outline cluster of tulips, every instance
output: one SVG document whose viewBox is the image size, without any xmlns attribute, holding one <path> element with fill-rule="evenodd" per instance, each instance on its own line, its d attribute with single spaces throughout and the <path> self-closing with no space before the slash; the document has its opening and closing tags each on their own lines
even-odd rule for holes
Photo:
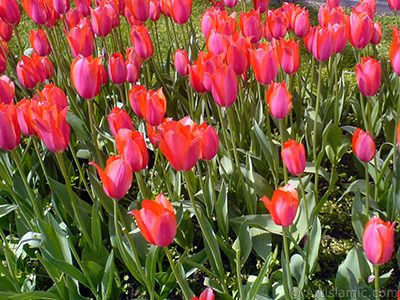
<svg viewBox="0 0 400 300">
<path fill-rule="evenodd" d="M 84 205 L 78 205 L 64 157 L 72 156 L 86 193 L 99 210 L 97 196 L 107 212 L 113 212 L 115 238 L 110 242 L 139 283 L 146 286 L 150 299 L 156 298 L 150 275 L 144 271 L 129 232 L 125 232 L 125 216 L 120 217 L 118 200 L 131 194 L 132 182 L 138 185 L 137 199 L 142 199 L 141 209 L 127 208 L 145 240 L 151 244 L 164 249 L 177 283 L 185 299 L 215 300 L 215 292 L 230 300 L 220 252 L 220 247 L 236 269 L 238 294 L 241 299 L 255 299 L 274 254 L 264 258 L 260 277 L 243 289 L 241 269 L 251 252 L 251 231 L 246 218 L 235 230 L 236 242 L 229 235 L 229 213 L 239 218 L 258 213 L 260 197 L 277 229 L 266 231 L 283 235 L 280 281 L 283 287 L 283 298 L 292 299 L 293 279 L 293 245 L 303 257 L 302 277 L 308 278 L 315 269 L 316 262 L 306 260 L 318 252 L 321 230 L 317 214 L 313 210 L 319 199 L 319 177 L 322 158 L 318 152 L 329 148 L 318 144 L 322 139 L 318 125 L 323 98 L 321 91 L 324 61 L 329 61 L 330 72 L 349 42 L 356 50 L 355 80 L 359 91 L 361 123 L 365 127 L 352 130 L 352 150 L 366 170 L 362 244 L 366 257 L 375 268 L 375 289 L 379 298 L 379 266 L 388 263 L 393 253 L 395 220 L 384 222 L 380 217 L 389 218 L 377 208 L 378 196 L 370 197 L 369 168 L 377 167 L 375 137 L 380 133 L 376 131 L 371 110 L 371 101 L 381 88 L 382 68 L 376 49 L 382 38 L 382 24 L 374 22 L 376 0 L 361 0 L 348 15 L 337 0 L 329 0 L 319 10 L 317 26 L 312 26 L 308 10 L 297 5 L 284 2 L 280 8 L 268 10 L 268 0 L 253 0 L 253 8 L 247 13 L 245 0 L 238 18 L 236 12 L 228 13 L 224 6 L 233 9 L 238 4 L 237 0 L 214 2 L 203 13 L 199 26 L 204 38 L 206 50 L 195 52 L 193 42 L 186 39 L 184 25 L 191 20 L 192 0 L 95 0 L 75 0 L 73 10 L 69 0 L 20 0 L 23 10 L 39 28 L 29 32 L 30 50 L 19 57 L 17 63 L 9 45 L 14 33 L 20 51 L 24 50 L 18 29 L 22 17 L 17 0 L 0 0 L 0 74 L 7 73 L 0 77 L 0 148 L 9 152 L 16 166 L 36 217 L 31 230 L 37 232 L 46 226 L 41 223 L 52 208 L 45 212 L 36 200 L 41 197 L 32 187 L 20 164 L 20 156 L 25 158 L 32 141 L 45 178 L 50 188 L 55 190 L 55 185 L 41 157 L 37 136 L 56 157 L 72 206 L 68 214 L 75 214 L 77 227 L 94 251 L 91 240 L 79 211 Z M 184 205 L 167 199 L 181 199 L 181 183 L 185 185 L 190 202 L 186 218 L 197 221 L 212 271 L 206 270 L 197 260 L 190 265 L 219 280 L 211 280 L 198 299 L 187 283 L 187 273 L 181 261 L 177 267 L 168 247 L 175 241 L 188 253 L 196 251 L 183 244 L 179 227 L 185 224 Z M 174 79 L 185 83 L 183 98 L 189 102 L 178 114 L 180 120 L 173 120 L 168 112 L 171 102 L 177 107 L 179 89 L 171 85 L 170 75 L 164 77 L 154 57 L 155 49 L 149 27 L 158 23 L 162 13 L 169 27 L 170 18 L 183 29 L 184 47 L 173 48 Z M 312 138 L 297 134 L 293 124 L 303 118 L 293 106 L 301 106 L 307 97 L 302 74 L 305 69 L 303 47 L 319 62 L 318 85 L 309 87 L 309 95 L 316 89 Z M 254 122 L 247 115 L 260 100 L 268 109 L 265 133 L 251 136 L 248 147 L 239 148 L 248 137 L 236 133 L 235 125 Z M 258 192 L 252 166 L 266 164 L 255 156 L 264 151 L 275 161 L 276 169 L 265 182 L 271 185 L 271 199 Z M 85 157 L 90 167 L 81 166 L 75 152 L 85 143 L 78 138 L 78 123 L 90 131 L 94 151 Z M 388 58 L 394 73 L 400 76 L 400 31 L 395 24 Z M 165 182 L 155 194 L 153 202 L 142 177 L 146 171 L 165 177 Z M 96 168 L 104 191 L 114 205 L 112 211 L 93 183 L 90 168 Z M 227 199 L 233 194 L 235 198 L 257 199 L 242 210 L 236 204 L 229 208 Z M 396 165 L 396 140 L 400 148 L 400 123 L 393 139 L 393 164 Z M 341 133 L 338 105 L 335 101 L 333 123 Z M 124 17 L 127 21 L 130 46 L 125 43 L 122 30 Z M 313 165 L 306 172 L 307 156 L 304 141 L 312 153 Z M 274 150 L 257 149 L 256 138 L 270 140 L 260 148 L 270 147 Z M 149 167 L 149 150 L 156 153 L 155 167 Z M 400 1 L 389 0 L 390 9 L 400 11 Z M 163 171 L 157 169 L 159 152 L 167 159 L 169 166 L 160 159 Z M 306 189 L 303 182 L 311 183 L 307 172 L 314 173 L 314 184 Z M 293 232 L 300 227 L 296 220 L 306 223 L 296 238 Z M 22 207 L 22 216 L 29 223 L 29 209 Z M 301 290 L 309 279 L 296 279 Z M 226 182 L 238 184 L 224 191 Z M 30 138 L 28 142 L 21 141 L 21 133 Z M 99 108 L 104 100 L 108 101 L 104 111 Z M 400 105 L 394 121 L 399 124 Z M 98 287 L 88 283 L 93 294 Z M 304 236 L 304 250 L 298 243 Z M 153 249 L 149 261 L 158 255 Z M 275 153 L 280 146 L 281 161 Z M 114 90 L 121 92 L 107 95 L 107 91 Z M 375 183 L 380 178 L 375 168 Z M 244 298 L 247 287 L 251 295 Z M 317 235 L 317 246 L 311 245 Z M 201 172 L 206 164 L 208 173 Z M 271 141 L 277 135 L 279 142 Z M 278 165 L 282 160 L 281 173 Z M 60 219 L 64 213 L 57 212 Z M 155 263 L 148 263 L 155 269 Z"/>
</svg>

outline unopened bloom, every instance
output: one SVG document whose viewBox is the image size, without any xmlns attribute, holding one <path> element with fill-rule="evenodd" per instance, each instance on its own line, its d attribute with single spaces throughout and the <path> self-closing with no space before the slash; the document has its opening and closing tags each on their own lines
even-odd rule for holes
<svg viewBox="0 0 400 300">
<path fill-rule="evenodd" d="M 299 144 L 294 140 L 289 140 L 283 144 L 283 150 L 281 151 L 281 155 L 284 162 L 290 173 L 296 176 L 301 174 L 304 172 L 306 165 L 306 160 L 305 149 L 303 144 Z"/>
<path fill-rule="evenodd" d="M 128 212 L 133 215 L 134 215 L 138 226 L 145 239 L 150 243 L 161 247 L 165 247 L 171 244 L 175 237 L 177 229 L 177 221 L 175 211 L 173 207 L 163 194 L 159 194 L 154 201 L 148 200 L 142 201 L 142 210 L 135 210 Z"/>
<path fill-rule="evenodd" d="M 153 54 L 154 51 L 152 42 L 149 34 L 148 29 L 145 25 L 140 25 L 142 26 L 132 26 L 130 37 L 133 46 L 140 58 L 144 59 L 145 60 L 149 59 Z"/>
<path fill-rule="evenodd" d="M 353 151 L 358 158 L 363 162 L 367 162 L 371 161 L 374 157 L 376 152 L 376 146 L 374 141 L 370 133 L 367 133 L 359 128 L 358 127 L 354 133 L 352 140 L 352 147 Z"/>
<path fill-rule="evenodd" d="M 15 87 L 14 82 L 11 81 L 7 76 L 8 75 L 3 75 L 1 76 L 0 77 L 0 103 L 10 104 L 13 101 L 14 97 Z"/>
<path fill-rule="evenodd" d="M 127 69 L 124 57 L 122 55 L 120 52 L 116 52 L 118 53 L 113 53 L 109 58 L 108 68 L 108 72 L 110 80 L 116 84 L 122 84 L 126 81 L 127 77 Z"/>
<path fill-rule="evenodd" d="M 281 67 L 285 73 L 289 74 L 293 74 L 297 72 L 299 68 L 300 63 L 299 52 L 299 41 L 296 42 L 292 39 L 288 41 L 281 39 L 277 48 L 277 51 Z"/>
<path fill-rule="evenodd" d="M 129 189 L 132 183 L 133 175 L 131 168 L 127 162 L 121 157 L 112 156 L 107 159 L 106 166 L 104 172 L 94 161 L 90 162 L 90 164 L 95 166 L 99 174 L 101 180 L 103 184 L 104 191 L 110 198 L 119 199 L 125 196 Z"/>
<path fill-rule="evenodd" d="M 30 31 L 29 40 L 32 47 L 40 56 L 45 56 L 50 54 L 51 50 L 51 48 L 46 36 L 46 35 L 43 29 L 39 29 L 36 31 L 32 30 Z"/>
<path fill-rule="evenodd" d="M 363 235 L 363 247 L 366 255 L 368 259 L 372 264 L 377 265 L 381 265 L 386 263 L 391 257 L 393 252 L 394 244 L 394 229 L 396 222 L 391 223 L 389 222 L 383 222 L 378 216 L 373 216 L 368 222 L 365 227 Z"/>
<path fill-rule="evenodd" d="M 380 62 L 373 58 L 369 57 L 363 57 L 360 64 L 357 64 L 355 68 L 355 73 L 359 89 L 362 94 L 367 97 L 375 95 L 378 91 L 380 87 L 381 79 L 381 72 L 382 74 Z"/>
<path fill-rule="evenodd" d="M 219 138 L 217 133 L 214 128 L 203 122 L 202 124 L 198 126 L 199 131 L 199 135 L 201 138 L 201 147 L 200 158 L 204 160 L 210 160 L 215 157 L 215 156 L 218 152 L 219 148 Z"/>
<path fill-rule="evenodd" d="M 174 65 L 178 73 L 182 76 L 187 76 L 189 73 L 189 69 L 190 63 L 186 50 L 177 49 L 174 55 Z"/>
<path fill-rule="evenodd" d="M 393 26 L 391 26 L 393 30 L 392 37 L 392 42 L 390 46 L 389 55 L 391 65 L 395 73 L 400 76 L 400 33 L 399 29 Z"/>
<path fill-rule="evenodd" d="M 214 300 L 215 298 L 215 296 L 213 292 L 212 288 L 207 288 L 201 293 L 200 297 L 194 297 L 190 300 Z"/>
<path fill-rule="evenodd" d="M 350 16 L 349 20 L 348 33 L 349 39 L 351 43 L 354 47 L 358 49 L 362 49 L 366 47 L 370 41 L 372 37 L 373 33 L 373 22 L 366 12 L 361 12 L 353 11 Z"/>
<path fill-rule="evenodd" d="M 285 82 L 277 83 L 273 82 L 270 86 L 267 91 L 266 97 L 271 115 L 278 119 L 284 119 L 289 113 L 292 107 L 292 99 L 290 94 L 286 87 Z"/>
<path fill-rule="evenodd" d="M 262 29 L 259 10 L 258 12 L 254 9 L 247 13 L 243 12 L 240 15 L 239 23 L 240 29 L 245 37 L 251 37 L 250 43 L 254 43 L 258 42 L 261 38 L 262 34 Z"/>
<path fill-rule="evenodd" d="M 212 84 L 212 95 L 214 100 L 219 106 L 224 107 L 228 107 L 234 103 L 236 99 L 237 95 L 237 78 L 235 72 L 231 66 L 222 65 L 217 69 L 214 72 L 210 77 Z"/>
<path fill-rule="evenodd" d="M 66 30 L 65 32 L 67 40 L 70 46 L 71 52 L 75 59 L 79 54 L 85 57 L 88 57 L 92 55 L 94 48 L 94 34 L 91 28 L 83 22 L 71 28 L 69 34 Z"/>
<path fill-rule="evenodd" d="M 284 186 L 277 189 L 274 193 L 271 200 L 270 200 L 265 196 L 261 199 L 270 213 L 275 224 L 280 226 L 286 227 L 291 225 L 297 213 L 299 201 L 297 190 L 290 184 Z"/>
<path fill-rule="evenodd" d="M 110 128 L 112 133 L 114 137 L 116 136 L 118 131 L 122 128 L 126 128 L 132 130 L 134 129 L 132 121 L 130 117 L 126 111 L 120 108 L 116 107 L 115 106 L 107 117 Z"/>
<path fill-rule="evenodd" d="M 9 24 L 14 26 L 18 25 L 21 19 L 21 15 L 19 10 L 18 3 L 16 0 L 0 0 L 0 18 L 5 22 Z"/>
<path fill-rule="evenodd" d="M 143 136 L 140 132 L 131 130 L 126 128 L 121 128 L 117 133 L 115 139 L 118 154 L 123 156 L 124 160 L 129 164 L 133 172 L 138 172 L 146 168 L 148 164 L 149 160 L 148 152 L 145 141 Z"/>
<path fill-rule="evenodd" d="M 270 44 L 261 44 L 259 48 L 256 50 L 251 51 L 251 65 L 254 71 L 257 81 L 263 85 L 267 85 L 271 83 L 276 77 L 278 73 L 279 69 L 279 61 L 277 53 L 275 48 Z"/>
<path fill-rule="evenodd" d="M 173 20 L 178 24 L 183 24 L 187 22 L 191 14 L 192 10 L 192 0 L 170 0 L 171 6 L 171 8 L 170 13 Z"/>
<path fill-rule="evenodd" d="M 0 103 L 0 148 L 7 151 L 10 151 L 16 148 L 20 143 L 21 138 L 20 129 L 18 125 L 17 115 L 15 107 L 13 103 L 8 104 Z"/>
</svg>

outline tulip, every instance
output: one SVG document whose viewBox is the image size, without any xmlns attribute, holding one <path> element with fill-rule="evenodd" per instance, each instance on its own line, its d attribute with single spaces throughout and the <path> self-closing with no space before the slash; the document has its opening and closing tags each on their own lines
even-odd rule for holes
<svg viewBox="0 0 400 300">
<path fill-rule="evenodd" d="M 103 189 L 107 196 L 114 199 L 119 199 L 125 196 L 129 189 L 130 189 L 133 177 L 132 171 L 128 163 L 124 160 L 122 156 L 116 157 L 117 156 L 112 156 L 107 159 L 106 166 L 104 171 L 93 161 L 88 163 L 96 167 L 101 180 L 103 184 Z"/>
<path fill-rule="evenodd" d="M 392 42 L 390 46 L 389 55 L 391 65 L 395 73 L 400 76 L 400 34 L 399 29 L 393 26 L 392 27 L 393 31 L 392 36 Z"/>
<path fill-rule="evenodd" d="M 309 18 L 309 14 L 308 11 L 303 8 L 297 7 L 293 13 L 289 21 L 290 21 L 290 26 L 295 33 L 299 38 L 304 38 L 309 32 L 311 27 Z"/>
<path fill-rule="evenodd" d="M 115 106 L 107 117 L 110 128 L 113 135 L 115 137 L 120 129 L 125 128 L 133 131 L 134 129 L 132 121 L 130 117 L 126 111 Z"/>
<path fill-rule="evenodd" d="M 143 23 L 149 18 L 150 12 L 150 1 L 148 0 L 128 0 L 127 3 L 127 7 L 128 7 L 130 11 L 137 20 Z"/>
<path fill-rule="evenodd" d="M 67 13 L 70 9 L 70 0 L 52 0 L 52 2 L 51 2 L 54 9 L 58 14 L 62 15 Z"/>
<path fill-rule="evenodd" d="M 384 264 L 389 261 L 392 255 L 394 246 L 394 229 L 396 222 L 391 223 L 389 222 L 383 222 L 378 216 L 373 216 L 368 222 L 365 227 L 363 235 L 363 247 L 366 255 L 368 259 L 372 264 L 376 265 L 380 265 Z"/>
<path fill-rule="evenodd" d="M 50 54 L 51 50 L 51 48 L 46 36 L 46 35 L 43 29 L 39 29 L 36 31 L 32 30 L 30 31 L 29 40 L 32 47 L 40 56 L 46 56 Z"/>
<path fill-rule="evenodd" d="M 114 6 L 110 3 L 102 2 L 102 4 L 94 10 L 91 8 L 92 28 L 94 33 L 101 37 L 106 37 L 111 31 L 118 17 L 119 21 L 119 16 Z"/>
<path fill-rule="evenodd" d="M 288 74 L 293 74 L 297 72 L 299 68 L 300 61 L 299 54 L 299 41 L 296 42 L 292 39 L 288 41 L 281 39 L 277 49 L 278 56 L 280 64 L 284 72 Z"/>
<path fill-rule="evenodd" d="M 355 72 L 358 86 L 361 93 L 366 97 L 375 95 L 378 91 L 380 86 L 381 80 L 381 67 L 380 63 L 375 59 L 368 57 L 363 57 L 360 64 L 357 64 L 355 68 Z"/>
<path fill-rule="evenodd" d="M 292 107 L 292 101 L 291 96 L 289 92 L 286 88 L 285 82 L 277 83 L 273 82 L 267 90 L 266 99 L 268 103 L 271 115 L 278 119 L 283 119 L 287 116 L 290 111 Z"/>
<path fill-rule="evenodd" d="M 126 81 L 127 75 L 127 69 L 126 64 L 124 58 L 120 52 L 117 52 L 109 56 L 108 68 L 108 72 L 110 80 L 116 84 L 122 84 Z"/>
<path fill-rule="evenodd" d="M 58 112 L 60 112 L 65 109 L 68 105 L 68 101 L 66 96 L 64 92 L 59 88 L 53 84 L 48 84 L 50 85 L 46 85 L 42 91 L 38 92 L 40 94 L 42 101 L 46 101 L 50 103 L 55 105 Z"/>
<path fill-rule="evenodd" d="M 128 212 L 133 215 L 134 215 L 138 226 L 144 237 L 149 243 L 162 247 L 166 247 L 172 243 L 175 237 L 177 229 L 177 221 L 175 211 L 171 204 L 161 192 L 156 198 L 155 201 L 147 200 L 142 201 L 142 210 L 135 210 Z"/>
<path fill-rule="evenodd" d="M 223 54 L 217 56 L 212 53 L 207 53 L 200 51 L 197 61 L 193 64 L 192 69 L 195 70 L 199 79 L 206 90 L 212 92 L 212 82 L 211 77 L 214 73 L 216 69 L 226 66 L 225 61 L 225 55 Z M 192 76 L 191 72 L 188 73 Z"/>
<path fill-rule="evenodd" d="M 155 22 L 159 20 L 160 16 L 160 1 L 158 0 L 150 0 L 150 4 L 149 17 L 151 20 Z"/>
<path fill-rule="evenodd" d="M 92 55 L 94 48 L 94 36 L 93 32 L 89 26 L 84 23 L 80 23 L 76 26 L 71 28 L 69 34 L 65 30 L 66 37 L 70 46 L 71 52 L 75 59 L 79 54 L 85 57 L 88 57 Z"/>
<path fill-rule="evenodd" d="M 202 124 L 198 126 L 199 131 L 199 135 L 201 138 L 201 145 L 200 158 L 204 160 L 210 160 L 215 157 L 218 152 L 219 148 L 219 138 L 217 133 L 214 128 L 208 125 L 204 122 Z"/>
<path fill-rule="evenodd" d="M 196 163 L 200 155 L 201 147 L 201 137 L 199 136 L 197 126 L 193 126 L 194 121 L 190 122 L 190 118 L 184 118 L 178 122 L 176 121 L 167 121 L 162 128 L 159 128 L 159 131 L 156 137 L 160 144 L 160 150 L 168 160 L 173 168 L 178 171 L 188 171 L 192 169 Z"/>
<path fill-rule="evenodd" d="M 49 103 L 39 110 L 33 110 L 32 121 L 35 128 L 39 136 L 49 150 L 55 153 L 59 153 L 65 151 L 68 146 L 70 138 L 70 127 L 66 120 L 66 116 L 68 111 L 68 107 L 66 107 L 60 112 L 57 111 L 57 107 L 53 104 Z"/>
<path fill-rule="evenodd" d="M 7 151 L 10 151 L 16 148 L 20 143 L 21 138 L 20 129 L 18 123 L 17 115 L 15 107 L 13 103 L 8 104 L 0 103 L 0 148 Z"/>
<path fill-rule="evenodd" d="M 276 50 L 271 44 L 263 44 L 256 50 L 251 51 L 251 65 L 254 71 L 257 81 L 263 85 L 267 85 L 271 83 L 276 77 L 278 73 L 279 69 L 279 62 Z"/>
<path fill-rule="evenodd" d="M 207 89 L 203 84 L 201 79 L 200 68 L 198 68 L 197 63 L 198 62 L 194 62 L 192 66 L 189 66 L 189 69 L 190 81 L 193 88 L 197 93 L 204 93 L 208 90 Z"/>
<path fill-rule="evenodd" d="M 38 60 L 40 61 L 42 66 L 43 66 L 43 70 L 45 74 L 45 79 L 49 79 L 53 77 L 54 75 L 54 67 L 51 61 L 48 57 L 49 56 L 38 56 Z M 36 54 L 34 51 L 32 54 Z"/>
<path fill-rule="evenodd" d="M 29 17 L 33 20 L 36 25 L 45 25 L 50 21 L 51 15 L 50 8 L 47 3 L 43 0 L 21 0 L 21 3 L 23 8 Z"/>
<path fill-rule="evenodd" d="M 373 23 L 371 19 L 366 12 L 359 12 L 353 11 L 350 16 L 349 20 L 348 31 L 349 40 L 354 47 L 358 49 L 362 49 L 366 47 L 370 41 L 372 37 L 373 33 Z"/>
<path fill-rule="evenodd" d="M 173 20 L 178 24 L 183 24 L 187 22 L 191 14 L 192 10 L 192 0 L 170 0 L 171 2 L 171 8 L 170 13 Z"/>
<path fill-rule="evenodd" d="M 290 173 L 296 176 L 301 174 L 305 171 L 306 161 L 305 149 L 303 144 L 299 144 L 294 140 L 289 140 L 283 144 L 283 150 L 281 151 L 281 155 L 284 162 Z"/>
<path fill-rule="evenodd" d="M 5 22 L 0 18 L 0 40 L 1 38 L 4 42 L 8 42 L 11 40 L 13 31 L 13 27 L 7 23 Z"/>
<path fill-rule="evenodd" d="M 137 82 L 140 76 L 140 71 L 142 64 L 142 59 L 141 59 L 133 48 L 127 48 L 126 53 L 126 57 L 127 57 L 126 61 L 127 73 L 127 81 L 133 84 L 133 83 Z"/>
<path fill-rule="evenodd" d="M 100 85 L 102 81 L 102 57 L 97 58 L 93 59 L 91 56 L 87 58 L 83 57 L 82 55 L 78 55 L 72 63 L 71 66 L 71 79 L 74 86 L 80 96 L 86 99 L 91 99 L 97 96 L 100 90 Z M 83 77 L 86 80 L 82 80 Z"/>
<path fill-rule="evenodd" d="M 325 26 L 336 24 L 342 24 L 344 25 L 348 23 L 348 17 L 345 12 L 343 8 L 339 7 L 331 8 L 327 5 L 323 5 L 320 9 L 318 17 L 320 25 Z"/>
<path fill-rule="evenodd" d="M 146 168 L 148 164 L 149 160 L 148 152 L 145 141 L 143 136 L 140 132 L 131 130 L 126 128 L 120 128 L 115 137 L 115 141 L 118 154 L 123 156 L 124 160 L 129 164 L 133 172 L 138 172 Z"/>
<path fill-rule="evenodd" d="M 245 37 L 251 37 L 250 43 L 256 43 L 261 39 L 262 33 L 260 15 L 259 11 L 257 11 L 253 9 L 248 13 L 241 12 L 239 22 L 239 26 L 242 33 Z"/>
<path fill-rule="evenodd" d="M 344 50 L 345 47 L 347 42 L 347 31 L 345 26 L 346 25 L 342 23 L 340 24 L 332 24 L 334 25 L 328 24 L 328 29 L 332 32 L 334 43 L 333 48 L 333 52 L 335 53 L 339 53 Z"/>
<path fill-rule="evenodd" d="M 22 86 L 28 89 L 34 88 L 37 83 L 43 82 L 46 78 L 46 71 L 42 63 L 36 59 L 22 55 L 21 57 L 21 61 L 19 61 L 16 68 L 18 79 Z"/>
<path fill-rule="evenodd" d="M 229 8 L 233 8 L 237 5 L 238 1 L 239 0 L 223 0 L 224 4 Z"/>
<path fill-rule="evenodd" d="M 266 207 L 270 213 L 275 224 L 287 227 L 291 225 L 296 215 L 298 207 L 299 202 L 297 190 L 290 184 L 284 186 L 277 189 L 274 193 L 271 200 L 270 200 L 265 196 L 262 197 L 261 201 L 263 201 Z"/>
<path fill-rule="evenodd" d="M 21 19 L 21 15 L 19 9 L 18 2 L 15 0 L 0 0 L 0 18 L 5 22 L 10 25 L 14 26 L 18 25 Z"/>
<path fill-rule="evenodd" d="M 252 0 L 255 11 L 256 10 L 258 9 L 261 15 L 262 14 L 267 10 L 269 4 L 269 0 Z"/>
<path fill-rule="evenodd" d="M 155 92 L 156 91 L 147 91 L 144 86 L 140 86 L 134 85 L 129 92 L 129 98 L 132 108 L 137 115 L 142 118 L 145 118 L 148 123 L 153 126 L 156 126 L 160 124 L 164 118 L 166 110 L 166 99 L 163 93 L 161 88 Z"/>
<path fill-rule="evenodd" d="M 84 16 L 86 17 L 87 16 L 90 14 L 90 10 L 92 2 L 92 0 L 74 0 L 74 2 L 78 11 Z"/>
<path fill-rule="evenodd" d="M 376 45 L 380 43 L 382 36 L 382 30 L 381 23 L 374 23 L 373 26 L 373 31 L 371 39 L 371 44 Z"/>
<path fill-rule="evenodd" d="M 395 11 L 399 11 L 400 9 L 400 1 L 398 0 L 388 0 L 388 4 L 391 10 Z"/>
<path fill-rule="evenodd" d="M 34 127 L 32 120 L 32 106 L 34 106 L 38 105 L 40 99 L 36 94 L 32 99 L 28 100 L 25 98 L 18 102 L 16 107 L 17 117 L 20 129 L 21 129 L 22 133 L 28 136 L 32 136 L 32 135 L 36 136 L 38 135 L 35 128 Z"/>
<path fill-rule="evenodd" d="M 223 34 L 218 33 L 216 30 L 212 30 L 210 34 L 208 36 L 206 41 L 206 45 L 208 52 L 212 52 L 215 55 L 219 55 L 222 53 L 226 53 L 228 48 L 230 44 L 228 36 Z"/>
<path fill-rule="evenodd" d="M 361 2 L 357 4 L 355 8 L 353 8 L 353 11 L 359 12 L 363 12 L 367 13 L 371 20 L 373 21 L 376 10 L 376 0 L 362 0 Z"/>
<path fill-rule="evenodd" d="M 319 26 L 313 28 L 310 32 L 312 36 L 312 53 L 317 60 L 321 61 L 325 61 L 329 59 L 333 52 L 334 40 L 332 32 L 329 28 L 325 27 L 319 25 Z"/>
<path fill-rule="evenodd" d="M 190 63 L 186 50 L 177 49 L 174 55 L 174 65 L 178 73 L 182 76 L 187 76 L 189 73 L 189 69 Z"/>
<path fill-rule="evenodd" d="M 367 162 L 371 161 L 374 157 L 376 152 L 376 146 L 374 141 L 370 133 L 367 133 L 359 128 L 358 127 L 354 133 L 352 140 L 352 147 L 353 151 L 358 158 L 363 162 Z"/>
<path fill-rule="evenodd" d="M 145 60 L 149 59 L 153 54 L 154 51 L 152 42 L 146 26 L 144 25 L 140 25 L 142 26 L 132 26 L 130 37 L 132 44 L 140 58 L 144 59 Z"/>
<path fill-rule="evenodd" d="M 194 297 L 190 300 L 214 300 L 215 298 L 215 296 L 212 289 L 210 288 L 205 289 L 202 293 L 201 292 L 200 298 L 196 297 Z"/>
<path fill-rule="evenodd" d="M 264 29 L 265 31 L 267 27 L 267 29 L 270 34 L 272 38 L 279 39 L 283 38 L 285 36 L 289 23 L 289 21 L 284 10 L 280 9 L 276 9 L 278 10 L 268 10 L 264 25 Z"/>
<path fill-rule="evenodd" d="M 5 75 L 1 76 L 0 77 L 0 103 L 9 104 L 12 102 L 13 102 L 14 97 L 15 87 L 14 82 L 13 82 Z"/>
<path fill-rule="evenodd" d="M 340 4 L 340 0 L 327 0 L 327 3 L 330 8 L 334 8 L 339 6 Z"/>
<path fill-rule="evenodd" d="M 227 51 L 226 60 L 227 64 L 231 66 L 236 74 L 237 75 L 241 75 L 247 71 L 250 65 L 250 50 L 251 46 L 250 42 L 250 38 L 239 37 L 238 35 L 232 37 L 231 42 L 229 46 Z"/>
<path fill-rule="evenodd" d="M 236 75 L 232 67 L 224 65 L 220 67 L 214 71 L 214 73 L 210 76 L 212 84 L 212 95 L 214 100 L 219 106 L 224 107 L 228 107 L 232 105 L 235 101 L 237 97 L 238 88 L 238 84 Z"/>
</svg>

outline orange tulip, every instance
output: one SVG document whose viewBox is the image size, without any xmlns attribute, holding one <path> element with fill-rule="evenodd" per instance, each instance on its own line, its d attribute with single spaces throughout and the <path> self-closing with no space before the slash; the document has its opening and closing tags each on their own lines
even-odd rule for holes
<svg viewBox="0 0 400 300">
<path fill-rule="evenodd" d="M 132 182 L 133 176 L 132 171 L 128 163 L 121 157 L 112 156 L 107 159 L 106 166 L 104 172 L 94 161 L 90 162 L 91 165 L 95 166 L 98 172 L 103 185 L 104 192 L 111 198 L 118 199 L 123 198 L 130 188 Z"/>
<path fill-rule="evenodd" d="M 134 215 L 138 226 L 144 237 L 149 243 L 162 247 L 166 247 L 172 243 L 175 237 L 177 229 L 177 221 L 175 211 L 171 204 L 162 193 L 156 197 L 155 201 L 147 200 L 142 201 L 142 210 L 135 210 L 128 212 L 133 215 Z"/>
<path fill-rule="evenodd" d="M 262 197 L 261 201 L 263 201 L 266 207 L 270 213 L 275 224 L 287 227 L 291 225 L 297 213 L 298 206 L 299 202 L 297 190 L 290 184 L 288 184 L 283 187 L 278 188 L 274 193 L 270 201 L 266 196 Z"/>
<path fill-rule="evenodd" d="M 228 65 L 232 66 L 233 70 L 235 71 L 236 75 L 241 75 L 247 71 L 250 65 L 250 48 L 251 50 L 250 38 L 243 38 L 237 32 L 231 39 L 228 49 L 226 57 L 226 61 Z"/>
<path fill-rule="evenodd" d="M 18 102 L 16 107 L 17 115 L 19 126 L 23 134 L 27 135 L 28 136 L 32 136 L 32 135 L 36 136 L 38 135 L 34 125 L 32 121 L 32 106 L 37 106 L 40 100 L 39 98 L 36 94 L 32 99 L 29 99 L 29 100 L 25 98 Z"/>
<path fill-rule="evenodd" d="M 372 264 L 376 265 L 380 265 L 384 264 L 389 261 L 392 255 L 394 246 L 394 229 L 396 222 L 391 223 L 389 222 L 383 222 L 378 216 L 373 216 L 368 222 L 365 227 L 363 235 L 363 247 L 366 255 L 368 259 Z"/>
<path fill-rule="evenodd" d="M 342 23 L 340 24 L 337 23 L 332 25 L 328 23 L 328 27 L 331 32 L 332 32 L 334 43 L 333 47 L 333 51 L 334 53 L 338 53 L 344 50 L 345 47 L 348 39 L 347 34 L 346 25 Z"/>
<path fill-rule="evenodd" d="M 14 97 L 15 87 L 14 82 L 13 82 L 5 75 L 1 76 L 0 77 L 0 103 L 9 104 L 12 102 L 13 102 Z"/>
<path fill-rule="evenodd" d="M 299 41 L 296 42 L 292 39 L 288 41 L 281 39 L 278 45 L 277 50 L 278 56 L 281 67 L 285 73 L 289 74 L 293 74 L 297 72 L 299 68 L 300 61 L 299 54 Z"/>
<path fill-rule="evenodd" d="M 373 138 L 370 133 L 367 133 L 359 128 L 358 127 L 354 133 L 352 140 L 352 147 L 353 151 L 358 158 L 363 162 L 367 162 L 371 161 L 374 157 L 376 152 L 376 146 L 374 141 Z"/>
<path fill-rule="evenodd" d="M 47 76 L 46 70 L 43 64 L 39 59 L 37 54 L 30 57 L 23 55 L 21 57 L 21 61 L 19 61 L 16 68 L 18 79 L 22 86 L 28 89 L 34 88 L 37 83 L 43 83 Z"/>
<path fill-rule="evenodd" d="M 20 143 L 21 138 L 20 129 L 18 125 L 17 115 L 15 107 L 13 103 L 8 104 L 0 103 L 0 148 L 7 151 L 10 151 L 16 148 Z"/>
<path fill-rule="evenodd" d="M 78 25 L 71 28 L 69 33 L 65 30 L 66 37 L 70 46 L 71 52 L 75 59 L 79 54 L 85 57 L 88 57 L 92 55 L 94 48 L 94 34 L 91 28 L 83 21 L 78 24 Z"/>
<path fill-rule="evenodd" d="M 50 85 L 46 85 L 42 91 L 38 91 L 39 94 L 41 98 L 41 101 L 45 101 L 55 105 L 58 112 L 60 112 L 68 106 L 68 101 L 66 96 L 64 92 L 59 88 L 53 84 L 48 84 Z"/>
</svg>

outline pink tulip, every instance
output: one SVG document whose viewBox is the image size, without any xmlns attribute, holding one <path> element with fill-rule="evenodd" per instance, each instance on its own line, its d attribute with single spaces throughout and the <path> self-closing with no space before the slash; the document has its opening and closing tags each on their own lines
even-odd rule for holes
<svg viewBox="0 0 400 300">
<path fill-rule="evenodd" d="M 355 72 L 358 86 L 362 94 L 367 97 L 375 95 L 378 91 L 380 87 L 381 79 L 381 72 L 382 74 L 380 62 L 375 59 L 368 57 L 363 57 L 360 64 L 357 64 L 355 68 Z"/>
</svg>

